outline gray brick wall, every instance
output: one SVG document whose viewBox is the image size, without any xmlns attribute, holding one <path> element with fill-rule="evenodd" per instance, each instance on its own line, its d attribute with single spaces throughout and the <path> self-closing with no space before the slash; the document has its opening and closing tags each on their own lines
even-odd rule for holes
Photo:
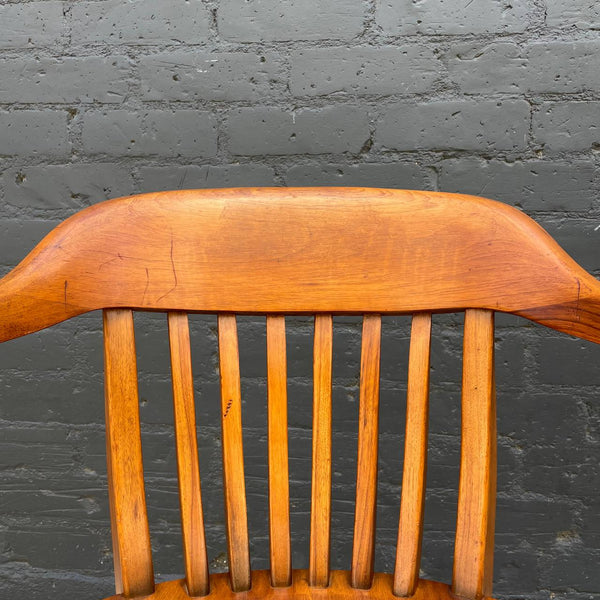
<svg viewBox="0 0 600 600">
<path fill-rule="evenodd" d="M 599 4 L 591 0 L 480 0 L 460 2 L 452 0 L 194 0 L 159 3 L 146 0 L 11 0 L 0 3 L 0 274 L 6 273 L 58 222 L 76 210 L 111 197 L 150 190 L 250 185 L 349 185 L 446 190 L 479 194 L 515 205 L 538 220 L 585 267 L 600 276 L 600 133 Z M 99 598 L 112 593 L 112 558 L 107 507 L 103 420 L 101 321 L 97 313 L 0 346 L 0 597 L 15 599 Z M 600 410 L 598 402 L 600 348 L 504 315 L 497 318 L 499 434 L 499 486 L 495 590 L 498 598 L 600 600 Z M 165 319 L 157 315 L 140 315 L 137 321 L 144 451 L 155 564 L 159 581 L 182 573 Z M 431 440 L 422 576 L 450 581 L 459 456 L 461 315 L 436 317 L 433 347 Z M 393 569 L 401 470 L 409 325 L 407 317 L 384 319 L 382 358 L 382 408 L 377 570 Z M 332 567 L 348 568 L 351 544 L 353 480 L 355 476 L 360 326 L 357 319 L 338 318 L 335 325 L 334 404 L 334 514 Z M 216 323 L 213 317 L 192 318 L 200 454 L 210 560 L 214 569 L 226 567 L 220 465 Z M 264 323 L 244 317 L 239 323 L 253 567 L 267 568 Z M 298 568 L 307 564 L 310 487 L 311 319 L 295 318 L 288 323 L 293 559 Z"/>
</svg>

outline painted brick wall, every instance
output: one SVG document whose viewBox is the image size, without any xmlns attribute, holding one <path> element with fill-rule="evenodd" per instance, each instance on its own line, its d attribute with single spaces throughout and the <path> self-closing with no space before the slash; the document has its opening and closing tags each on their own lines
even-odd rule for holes
<svg viewBox="0 0 600 600">
<path fill-rule="evenodd" d="M 110 197 L 151 190 L 249 185 L 359 185 L 469 192 L 509 202 L 536 218 L 588 269 L 600 275 L 600 154 L 600 5 L 592 0 L 179 0 L 161 3 L 146 0 L 0 1 L 0 270 L 5 274 L 57 222 L 81 208 Z M 100 315 L 92 314 L 0 347 L 0 597 L 15 599 L 99 598 L 112 593 L 112 559 L 108 520 L 104 456 L 101 327 Z M 498 318 L 499 488 L 495 587 L 498 598 L 600 599 L 600 403 L 600 348 L 502 315 Z M 179 576 L 182 572 L 165 323 L 161 317 L 143 315 L 138 319 L 141 407 L 149 508 L 158 579 Z M 450 580 L 458 471 L 461 315 L 436 318 L 433 348 L 431 445 L 422 576 Z M 360 333 L 357 319 L 338 319 L 335 326 L 333 568 L 348 568 L 353 514 Z M 378 570 L 391 570 L 397 523 L 409 323 L 401 318 L 384 320 Z M 267 568 L 264 324 L 258 319 L 239 319 L 253 567 Z M 220 474 L 215 318 L 192 319 L 203 487 L 211 566 L 226 568 Z M 295 567 L 307 565 L 310 482 L 311 320 L 297 318 L 289 321 L 289 346 L 292 500 Z"/>
</svg>

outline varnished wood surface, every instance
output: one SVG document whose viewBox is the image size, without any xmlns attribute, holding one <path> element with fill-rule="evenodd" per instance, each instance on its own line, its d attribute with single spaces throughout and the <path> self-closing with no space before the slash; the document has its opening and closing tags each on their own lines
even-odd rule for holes
<svg viewBox="0 0 600 600">
<path fill-rule="evenodd" d="M 353 188 L 251 189 L 170 192 L 134 196 L 96 205 L 72 217 L 46 237 L 19 266 L 0 281 L 0 341 L 17 337 L 96 308 L 104 308 L 108 474 L 117 590 L 128 597 L 175 598 L 203 595 L 248 599 L 298 595 L 303 598 L 390 598 L 393 590 L 418 600 L 477 599 L 491 595 L 496 473 L 496 440 L 493 356 L 493 311 L 513 312 L 564 332 L 600 342 L 600 284 L 571 260 L 542 229 L 517 210 L 485 199 L 451 194 Z M 179 581 L 160 585 L 154 595 L 153 569 L 144 492 L 132 309 L 169 311 L 169 316 L 187 588 Z M 430 326 L 430 313 L 466 309 L 463 374 L 461 467 L 452 591 L 446 586 L 418 580 L 425 474 Z M 375 574 L 369 591 L 372 576 L 377 470 L 377 409 L 380 315 L 415 312 L 408 382 L 407 443 L 395 576 Z M 351 572 L 330 572 L 332 314 L 364 314 L 356 514 Z M 208 576 L 200 496 L 187 316 L 181 311 L 218 312 L 222 415 L 223 467 L 229 575 Z M 236 313 L 268 314 L 268 355 L 271 572 L 251 573 L 246 509 Z M 315 313 L 313 449 L 309 570 L 291 572 L 287 459 L 284 313 Z"/>
<path fill-rule="evenodd" d="M 331 571 L 330 587 L 325 588 L 313 587 L 309 585 L 307 570 L 294 570 L 292 576 L 292 585 L 286 588 L 270 586 L 269 571 L 252 571 L 252 588 L 247 592 L 233 593 L 229 585 L 227 574 L 222 573 L 210 575 L 211 591 L 206 600 L 399 600 L 392 592 L 392 575 L 375 573 L 372 588 L 365 590 L 352 588 L 350 584 L 350 571 Z M 411 600 L 459 600 L 451 592 L 448 585 L 427 580 L 420 580 Z M 189 600 L 185 587 L 185 580 L 181 579 L 162 583 L 156 586 L 156 592 L 147 600 Z M 122 600 L 122 596 L 116 595 L 104 600 Z M 494 600 L 491 598 L 485 598 L 481 600 Z"/>
<path fill-rule="evenodd" d="M 132 311 L 124 309 L 104 310 L 105 395 L 107 464 L 116 589 L 127 596 L 141 596 L 151 593 L 154 588 L 153 566 L 144 486 L 138 396 L 137 370 Z"/>
<path fill-rule="evenodd" d="M 244 471 L 242 433 L 241 398 L 238 343 L 236 317 L 230 314 L 219 314 L 218 319 L 219 360 L 221 387 L 221 404 L 223 479 L 229 570 L 232 589 L 237 592 L 246 591 L 250 586 L 250 561 Z"/>
<path fill-rule="evenodd" d="M 208 592 L 208 565 L 201 494 L 193 383 L 188 314 L 180 312 L 169 312 L 168 321 L 173 389 L 173 399 L 179 490 L 179 499 L 182 528 L 183 551 L 187 590 L 191 596 L 205 596 Z"/>
<path fill-rule="evenodd" d="M 51 232 L 18 267 L 0 281 L 0 341 L 10 339 L 94 309 L 106 307 L 125 307 L 138 309 L 252 313 L 411 313 L 417 311 L 449 311 L 475 307 L 517 313 L 556 329 L 600 342 L 600 284 L 573 261 L 536 223 L 514 208 L 485 199 L 446 193 L 356 188 L 243 188 L 215 190 L 192 190 L 139 195 L 98 204 L 76 214 Z"/>
<path fill-rule="evenodd" d="M 492 593 L 492 583 L 496 491 L 496 437 L 496 404 L 494 366 L 494 315 L 492 311 L 476 309 L 466 310 L 464 332 L 461 443 L 461 457 L 452 590 L 461 598 L 476 599 Z"/>
<path fill-rule="evenodd" d="M 287 398 L 287 380 L 285 318 L 281 315 L 268 315 L 266 319 L 267 345 L 268 424 L 269 501 L 269 526 L 271 582 L 274 587 L 288 587 L 291 581 L 291 552 L 289 490 Z"/>
<path fill-rule="evenodd" d="M 313 415 L 312 450 L 311 522 L 309 556 L 309 580 L 311 586 L 326 587 L 329 581 L 331 502 L 331 460 L 332 406 L 331 402 L 332 384 L 332 315 L 316 315 L 315 319 L 314 336 L 313 375 Z"/>
<path fill-rule="evenodd" d="M 423 529 L 426 481 L 426 468 L 428 433 L 430 362 L 431 328 L 431 313 L 419 313 L 414 315 L 412 321 L 408 373 L 406 423 L 400 515 L 394 575 L 394 593 L 398 596 L 409 596 L 414 593 L 419 577 Z"/>
<path fill-rule="evenodd" d="M 379 394 L 381 335 L 381 315 L 368 314 L 363 319 L 360 382 L 357 473 L 351 579 L 352 587 L 366 589 L 371 587 L 374 563 L 377 487 L 379 414 Z"/>
</svg>

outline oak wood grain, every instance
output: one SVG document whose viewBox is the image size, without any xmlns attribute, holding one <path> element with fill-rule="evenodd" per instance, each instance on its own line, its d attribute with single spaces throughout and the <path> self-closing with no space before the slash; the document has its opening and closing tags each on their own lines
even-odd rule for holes
<svg viewBox="0 0 600 600">
<path fill-rule="evenodd" d="M 221 385 L 223 480 L 230 581 L 232 590 L 236 592 L 247 591 L 250 587 L 250 560 L 243 455 L 240 377 L 236 315 L 228 314 L 218 314 L 219 361 Z"/>
<path fill-rule="evenodd" d="M 600 283 L 575 263 L 533 220 L 510 206 L 477 197 L 436 192 L 354 188 L 244 188 L 234 189 L 172 191 L 128 197 L 93 205 L 59 225 L 10 273 L 0 281 L 0 341 L 28 333 L 91 310 L 107 307 L 123 307 L 146 310 L 255 313 L 412 313 L 418 311 L 446 312 L 476 307 L 515 313 L 570 334 L 600 342 Z"/>
<path fill-rule="evenodd" d="M 401 597 L 414 595 L 418 583 L 421 557 L 426 481 L 427 442 L 428 428 L 431 327 L 431 313 L 416 313 L 412 319 L 408 374 L 405 442 L 400 514 L 394 576 L 394 594 Z"/>
<path fill-rule="evenodd" d="M 462 598 L 477 599 L 491 594 L 492 584 L 496 491 L 496 407 L 494 365 L 494 312 L 487 310 L 471 309 L 466 311 L 464 330 L 461 455 L 457 518 L 452 588 L 454 593 Z"/>
<path fill-rule="evenodd" d="M 352 587 L 369 590 L 372 581 L 374 560 L 377 489 L 379 410 L 380 353 L 381 343 L 381 315 L 368 314 L 363 317 L 360 382 L 358 447 L 355 513 L 353 543 L 351 580 Z"/>
<path fill-rule="evenodd" d="M 285 318 L 281 315 L 267 315 L 266 320 L 267 344 L 268 424 L 269 499 L 269 524 L 271 575 L 271 582 L 274 587 L 288 587 L 291 582 L 291 552 L 288 455 L 287 388 Z"/>
<path fill-rule="evenodd" d="M 182 529 L 183 550 L 187 589 L 191 597 L 205 596 L 209 590 L 209 576 L 202 504 L 197 439 L 189 326 L 187 314 L 182 312 L 169 312 L 168 317 L 173 393 L 173 398 L 179 490 L 179 499 Z"/>
<path fill-rule="evenodd" d="M 331 397 L 332 375 L 332 315 L 323 314 L 315 317 L 314 333 L 313 386 L 312 476 L 311 499 L 311 521 L 309 559 L 309 581 L 311 586 L 325 588 L 329 583 L 331 500 L 331 438 L 332 416 Z"/>
<path fill-rule="evenodd" d="M 153 566 L 144 485 L 138 397 L 138 387 L 133 318 L 131 310 L 123 309 L 108 309 L 103 312 L 104 331 L 105 383 L 106 437 L 109 498 L 115 569 L 116 592 L 128 597 L 144 596 L 154 591 Z"/>
</svg>

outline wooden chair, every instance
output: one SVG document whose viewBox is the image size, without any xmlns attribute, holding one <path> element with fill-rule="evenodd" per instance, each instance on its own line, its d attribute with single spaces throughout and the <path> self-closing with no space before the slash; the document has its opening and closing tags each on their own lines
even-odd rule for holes
<svg viewBox="0 0 600 600">
<path fill-rule="evenodd" d="M 233 598 L 389 600 L 399 596 L 420 600 L 473 599 L 491 596 L 496 476 L 496 443 L 493 336 L 495 311 L 514 313 L 557 330 L 599 343 L 600 339 L 600 284 L 579 266 L 534 222 L 518 210 L 486 199 L 443 193 L 353 188 L 252 188 L 155 193 L 116 199 L 85 209 L 55 228 L 0 284 L 0 342 L 27 334 L 89 311 L 103 308 L 104 330 L 108 475 L 117 595 L 175 600 L 191 597 Z M 143 477 L 132 310 L 168 312 L 185 570 L 185 579 L 155 585 Z M 452 586 L 419 579 L 427 446 L 429 357 L 432 312 L 465 311 L 461 461 Z M 405 452 L 395 572 L 390 574 L 373 573 L 377 471 L 378 407 L 381 315 L 413 314 L 409 365 Z M 363 324 L 354 540 L 350 571 L 330 571 L 332 318 L 334 314 L 364 315 Z M 229 574 L 208 574 L 201 502 L 187 312 L 217 313 L 222 409 L 223 470 Z M 265 314 L 267 323 L 270 570 L 251 572 L 245 495 L 236 314 Z M 312 493 L 309 569 L 292 571 L 289 508 L 285 330 L 284 314 L 314 314 L 314 391 Z"/>
</svg>

